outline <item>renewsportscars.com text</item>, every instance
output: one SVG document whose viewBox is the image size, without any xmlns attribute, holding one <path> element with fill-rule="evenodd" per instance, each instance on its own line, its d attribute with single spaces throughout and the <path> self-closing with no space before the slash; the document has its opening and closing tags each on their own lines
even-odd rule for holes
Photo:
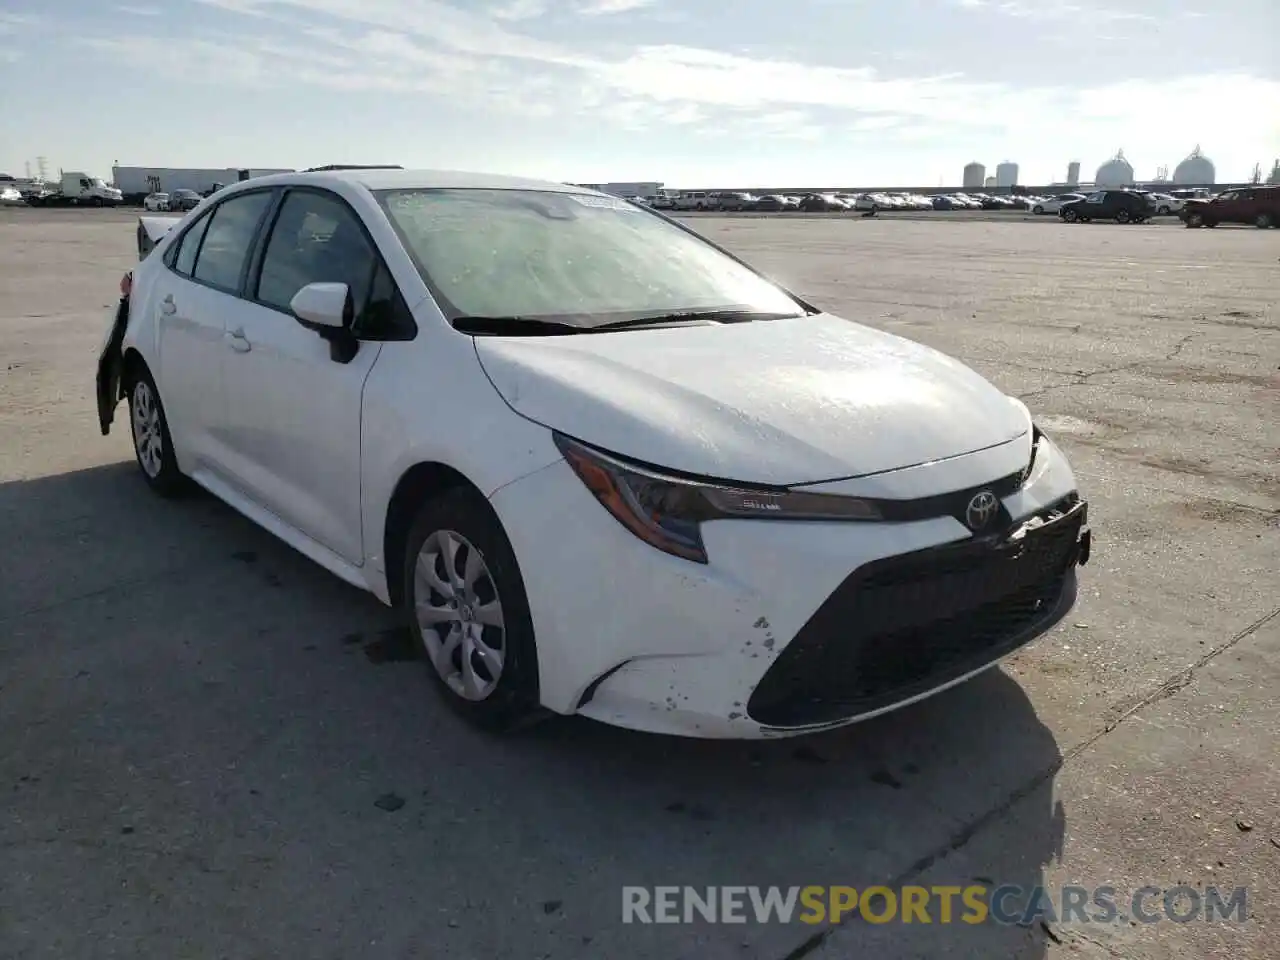
<svg viewBox="0 0 1280 960">
<path fill-rule="evenodd" d="M 994 923 L 1026 926 L 1040 920 L 1061 925 L 1131 923 L 1246 922 L 1248 891 L 1243 887 L 1198 889 L 1183 885 L 1168 888 L 1152 885 L 1129 889 L 1108 885 L 1095 886 L 1065 885 L 1055 891 L 1039 886 L 936 885 L 891 887 L 814 886 L 624 887 L 622 893 L 622 919 L 624 923 L 661 924 L 695 923 L 839 923 L 856 918 L 870 923 L 975 924 Z"/>
</svg>

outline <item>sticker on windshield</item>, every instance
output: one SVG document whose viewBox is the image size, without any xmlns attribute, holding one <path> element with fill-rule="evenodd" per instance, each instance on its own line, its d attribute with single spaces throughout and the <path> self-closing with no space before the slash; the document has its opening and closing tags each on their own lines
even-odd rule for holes
<svg viewBox="0 0 1280 960">
<path fill-rule="evenodd" d="M 570 198 L 582 205 L 595 208 L 619 210 L 636 210 L 634 206 L 621 199 L 613 197 L 579 194 L 565 194 Z"/>
</svg>

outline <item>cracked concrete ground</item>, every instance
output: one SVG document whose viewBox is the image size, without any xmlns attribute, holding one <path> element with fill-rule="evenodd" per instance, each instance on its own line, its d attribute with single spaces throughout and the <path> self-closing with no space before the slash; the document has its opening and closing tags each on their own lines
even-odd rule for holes
<svg viewBox="0 0 1280 960">
<path fill-rule="evenodd" d="M 1074 614 L 1004 668 L 900 713 L 810 740 L 754 745 L 674 741 L 564 719 L 497 742 L 461 727 L 433 700 L 418 663 L 404 661 L 386 612 L 207 497 L 160 503 L 137 480 L 125 435 L 98 436 L 92 403 L 92 361 L 133 242 L 129 213 L 0 211 L 0 527 L 7 535 L 0 580 L 0 957 L 611 958 L 990 957 L 1274 957 L 1280 872 L 1280 608 L 1280 320 L 1276 304 L 1280 251 L 1275 232 L 1044 222 L 700 219 L 694 224 L 825 308 L 944 349 L 1024 399 L 1068 451 L 1090 504 L 1096 545 Z M 968 884 L 975 880 L 1024 885 L 1251 887 L 1247 924 L 844 925 L 833 932 L 798 926 L 622 926 L 622 884 Z"/>
</svg>

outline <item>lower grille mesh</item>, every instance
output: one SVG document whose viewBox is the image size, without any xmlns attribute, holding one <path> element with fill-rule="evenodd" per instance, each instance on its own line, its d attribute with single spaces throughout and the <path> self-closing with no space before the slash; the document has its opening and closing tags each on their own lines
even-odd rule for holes
<svg viewBox="0 0 1280 960">
<path fill-rule="evenodd" d="M 858 569 L 835 591 L 786 648 L 753 693 L 747 710 L 758 723 L 780 727 L 827 722 L 871 711 L 917 695 L 968 672 L 1017 648 L 1053 619 L 1079 552 L 1078 540 L 1084 520 L 1084 503 L 1059 505 L 1055 519 L 1010 542 L 968 541 L 878 561 Z"/>
</svg>

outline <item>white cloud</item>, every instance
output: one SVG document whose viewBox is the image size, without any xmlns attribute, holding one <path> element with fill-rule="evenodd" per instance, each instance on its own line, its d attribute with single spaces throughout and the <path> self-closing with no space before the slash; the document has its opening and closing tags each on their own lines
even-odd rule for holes
<svg viewBox="0 0 1280 960">
<path fill-rule="evenodd" d="M 146 17 L 155 17 L 160 16 L 162 12 L 159 8 L 142 6 L 126 5 L 120 5 L 115 8 L 117 12 L 123 13 L 128 15 Z"/>
<path fill-rule="evenodd" d="M 40 18 L 31 14 L 7 13 L 0 10 L 0 35 L 8 35 L 18 33 L 21 28 L 38 27 L 42 22 Z"/>
<path fill-rule="evenodd" d="M 136 33 L 81 41 L 102 53 L 182 81 L 203 76 L 218 84 L 240 83 L 260 88 L 297 84 L 337 90 L 424 91 L 476 106 L 540 117 L 589 117 L 626 130 L 681 125 L 697 136 L 726 130 L 762 139 L 815 138 L 824 134 L 869 138 L 979 140 L 1009 145 L 1059 142 L 1064 130 L 1071 131 L 1072 151 L 1108 155 L 1118 143 L 1141 145 L 1152 168 L 1160 158 L 1186 151 L 1170 115 L 1197 117 L 1197 137 L 1208 143 L 1241 142 L 1241 150 L 1267 141 L 1265 129 L 1246 139 L 1242 104 L 1280 103 L 1280 82 L 1241 72 L 1184 76 L 1174 81 L 1135 80 L 1080 88 L 980 81 L 955 73 L 889 77 L 868 66 L 831 66 L 773 56 L 749 56 L 675 44 L 620 47 L 603 54 L 598 43 L 574 45 L 567 34 L 556 43 L 524 35 L 496 14 L 466 10 L 435 0 L 201 0 L 208 4 L 282 22 L 281 40 L 269 40 L 261 19 L 224 34 L 207 33 L 182 45 Z"/>
<path fill-rule="evenodd" d="M 627 12 L 652 6 L 657 0 L 588 0 L 579 7 L 580 12 L 593 16 L 607 15 Z"/>
<path fill-rule="evenodd" d="M 984 11 L 1022 19 L 1035 20 L 1080 22 L 1083 26 L 1100 22 L 1135 21 L 1153 21 L 1157 18 L 1149 14 L 1137 11 L 1089 6 L 1062 0 L 955 0 L 956 4 L 963 9 Z"/>
<path fill-rule="evenodd" d="M 548 6 L 546 0 L 508 0 L 510 1 L 492 9 L 492 15 L 501 20 L 517 21 L 537 18 L 542 16 L 547 12 Z"/>
</svg>

